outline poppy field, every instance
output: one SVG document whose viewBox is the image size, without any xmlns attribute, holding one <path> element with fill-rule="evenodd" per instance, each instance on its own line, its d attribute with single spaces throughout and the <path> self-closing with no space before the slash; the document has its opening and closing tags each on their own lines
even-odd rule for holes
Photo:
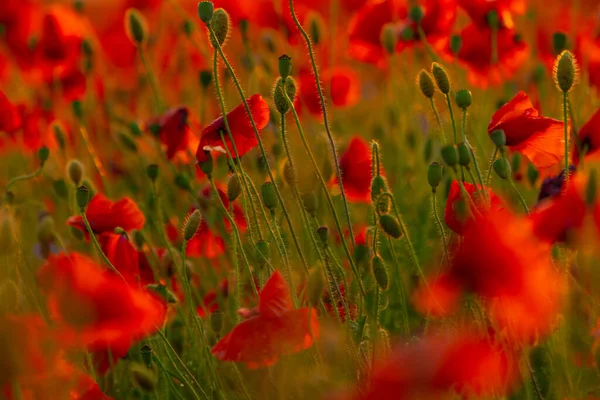
<svg viewBox="0 0 600 400">
<path fill-rule="evenodd" d="M 595 0 L 0 0 L 0 400 L 391 399 L 600 400 L 600 3 Z"/>
</svg>

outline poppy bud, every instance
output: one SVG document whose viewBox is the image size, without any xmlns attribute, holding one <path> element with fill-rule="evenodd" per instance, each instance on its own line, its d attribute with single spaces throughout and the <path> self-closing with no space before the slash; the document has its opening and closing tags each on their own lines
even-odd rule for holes
<svg viewBox="0 0 600 400">
<path fill-rule="evenodd" d="M 40 162 L 42 166 L 43 166 L 48 159 L 50 154 L 50 150 L 46 146 L 42 146 L 44 147 L 39 148 L 37 153 L 38 159 Z"/>
<path fill-rule="evenodd" d="M 435 90 L 433 79 L 431 75 L 424 69 L 419 72 L 417 79 L 419 87 L 424 96 L 428 98 L 432 98 L 434 94 Z"/>
<path fill-rule="evenodd" d="M 137 363 L 130 363 L 129 370 L 130 374 L 133 384 L 145 392 L 153 392 L 157 385 L 157 378 L 155 373 L 150 369 L 141 364 Z"/>
<path fill-rule="evenodd" d="M 470 91 L 465 89 L 464 89 L 457 91 L 455 98 L 456 104 L 457 104 L 459 108 L 463 109 L 463 110 L 468 108 L 472 103 L 472 95 Z"/>
<path fill-rule="evenodd" d="M 394 54 L 397 44 L 398 40 L 398 36 L 395 28 L 392 23 L 387 23 L 389 24 L 384 25 L 381 31 L 380 39 L 382 46 L 386 52 L 390 55 Z"/>
<path fill-rule="evenodd" d="M 295 174 L 294 170 L 289 162 L 285 162 L 287 163 L 284 165 L 283 176 L 284 174 L 284 179 L 288 185 L 293 187 L 296 183 Z"/>
<path fill-rule="evenodd" d="M 462 47 L 462 39 L 460 35 L 452 35 L 450 38 L 450 49 L 455 56 L 457 55 Z"/>
<path fill-rule="evenodd" d="M 506 158 L 502 157 L 494 161 L 493 166 L 494 170 L 500 178 L 505 179 L 509 178 L 511 173 L 511 169 L 510 164 Z"/>
<path fill-rule="evenodd" d="M 203 70 L 199 72 L 199 81 L 202 88 L 206 90 L 210 85 L 212 82 L 212 72 L 209 70 Z"/>
<path fill-rule="evenodd" d="M 144 16 L 137 9 L 133 8 L 129 8 L 126 12 L 125 17 L 126 31 L 129 38 L 135 46 L 140 46 L 146 41 L 147 37 L 147 25 Z"/>
<path fill-rule="evenodd" d="M 442 165 L 436 162 L 432 162 L 429 167 L 427 178 L 428 178 L 428 182 L 434 193 L 441 182 L 443 173 L 443 169 Z"/>
<path fill-rule="evenodd" d="M 314 45 L 317 46 L 323 41 L 324 22 L 323 21 L 319 14 L 315 13 L 310 13 L 308 17 L 308 22 L 310 37 Z"/>
<path fill-rule="evenodd" d="M 456 147 L 453 145 L 446 145 L 448 146 L 444 146 L 441 150 L 441 155 L 443 160 L 446 164 L 447 165 L 451 167 L 455 167 L 458 164 L 459 160 L 459 156 Z"/>
<path fill-rule="evenodd" d="M 134 230 L 133 233 L 133 240 L 135 244 L 138 249 L 142 249 L 145 243 L 145 239 L 143 234 L 142 232 L 138 230 Z"/>
<path fill-rule="evenodd" d="M 317 305 L 321 299 L 324 289 L 325 284 L 323 274 L 320 269 L 314 268 L 310 273 L 308 277 L 307 286 L 307 298 L 309 303 L 313 306 Z"/>
<path fill-rule="evenodd" d="M 318 237 L 320 240 L 323 246 L 327 246 L 328 244 L 328 229 L 326 226 L 322 226 L 318 228 L 317 228 L 316 232 Z"/>
<path fill-rule="evenodd" d="M 229 15 L 224 9 L 220 8 L 214 11 L 214 13 L 210 24 L 219 45 L 222 47 L 228 37 L 230 21 Z M 215 49 L 217 46 L 211 38 L 211 43 Z"/>
<path fill-rule="evenodd" d="M 457 145 L 458 156 L 459 158 L 459 163 L 461 166 L 465 166 L 465 167 L 469 165 L 471 160 L 471 155 L 466 143 L 462 142 Z"/>
<path fill-rule="evenodd" d="M 134 139 L 130 136 L 123 132 L 119 132 L 118 136 L 121 143 L 124 147 L 134 153 L 137 153 L 138 149 L 137 145 Z"/>
<path fill-rule="evenodd" d="M 486 15 L 486 19 L 488 24 L 491 28 L 495 28 L 498 29 L 500 24 L 500 22 L 498 14 L 496 10 L 492 10 Z"/>
<path fill-rule="evenodd" d="M 512 157 L 512 170 L 518 171 L 520 168 L 522 159 L 520 153 L 514 153 Z"/>
<path fill-rule="evenodd" d="M 269 247 L 267 242 L 263 240 L 260 240 L 255 243 L 256 249 L 256 256 L 260 263 L 264 266 L 264 265 L 269 258 Z"/>
<path fill-rule="evenodd" d="M 279 73 L 281 78 L 285 79 L 290 76 L 291 72 L 292 65 L 291 61 L 291 57 L 285 54 L 282 54 L 278 59 Z"/>
<path fill-rule="evenodd" d="M 554 80 L 558 88 L 564 93 L 568 93 L 573 87 L 577 78 L 578 68 L 577 62 L 574 55 L 569 50 L 565 50 L 555 60 L 553 71 Z"/>
<path fill-rule="evenodd" d="M 413 28 L 409 26 L 405 26 L 400 33 L 400 39 L 405 42 L 409 42 L 413 40 L 414 40 L 416 34 L 413 29 Z"/>
<path fill-rule="evenodd" d="M 213 166 L 213 161 L 211 153 L 207 151 L 203 151 L 198 158 L 198 165 L 201 171 L 205 173 L 208 177 L 212 176 Z"/>
<path fill-rule="evenodd" d="M 490 134 L 490 138 L 497 148 L 502 149 L 506 144 L 506 139 L 505 132 L 502 130 L 495 130 Z"/>
<path fill-rule="evenodd" d="M 377 203 L 376 205 L 377 211 L 381 214 L 386 214 L 390 212 L 392 205 L 392 204 L 391 200 L 389 196 L 382 196 L 377 199 Z"/>
<path fill-rule="evenodd" d="M 561 32 L 555 32 L 552 37 L 553 47 L 554 51 L 556 55 L 560 54 L 565 50 L 567 49 L 567 36 L 565 33 Z"/>
<path fill-rule="evenodd" d="M 76 100 L 71 103 L 71 105 L 72 111 L 74 116 L 79 120 L 82 120 L 84 115 L 83 109 L 83 105 L 80 100 Z"/>
<path fill-rule="evenodd" d="M 302 193 L 301 198 L 302 204 L 307 213 L 312 216 L 316 216 L 316 212 L 318 208 L 317 198 L 313 192 Z"/>
<path fill-rule="evenodd" d="M 431 65 L 431 73 L 433 76 L 435 81 L 438 88 L 443 94 L 447 94 L 450 92 L 451 86 L 449 78 L 447 73 L 443 66 L 435 62 Z"/>
<path fill-rule="evenodd" d="M 133 121 L 128 124 L 128 127 L 132 135 L 138 137 L 142 135 L 142 131 L 138 123 L 134 121 Z"/>
<path fill-rule="evenodd" d="M 66 184 L 64 179 L 60 179 L 53 182 L 53 190 L 57 196 L 63 199 L 69 198 L 68 197 L 68 188 Z"/>
<path fill-rule="evenodd" d="M 376 175 L 372 180 L 371 185 L 371 200 L 374 201 L 383 193 L 387 192 L 388 188 L 387 183 L 384 177 L 380 175 Z"/>
<path fill-rule="evenodd" d="M 422 21 L 424 17 L 424 13 L 423 9 L 419 6 L 415 6 L 410 9 L 409 13 L 409 17 L 415 24 L 419 25 Z"/>
<path fill-rule="evenodd" d="M 389 281 L 387 269 L 383 260 L 378 254 L 377 254 L 372 257 L 371 262 L 372 271 L 378 285 L 381 290 L 387 290 L 389 286 Z"/>
<path fill-rule="evenodd" d="M 76 199 L 78 207 L 83 210 L 87 205 L 90 199 L 90 196 L 89 189 L 84 185 L 77 187 L 76 194 Z"/>
<path fill-rule="evenodd" d="M 379 216 L 379 224 L 383 231 L 388 235 L 398 240 L 402 235 L 400 224 L 396 218 L 388 214 L 383 214 Z"/>
<path fill-rule="evenodd" d="M 184 224 L 184 228 L 183 232 L 184 240 L 187 241 L 191 240 L 196 233 L 202 221 L 202 216 L 199 210 L 196 209 L 188 216 Z"/>
<path fill-rule="evenodd" d="M 140 349 L 142 359 L 144 363 L 147 367 L 151 367 L 152 361 L 153 350 L 150 346 L 146 344 Z"/>
<path fill-rule="evenodd" d="M 241 186 L 237 175 L 235 174 L 234 174 L 229 177 L 227 184 L 227 192 L 228 200 L 231 202 L 235 201 L 239 196 L 241 193 Z"/>
<path fill-rule="evenodd" d="M 55 120 L 51 124 L 53 133 L 55 138 L 61 149 L 64 149 L 66 144 L 66 138 L 65 131 L 63 126 L 60 122 Z"/>
<path fill-rule="evenodd" d="M 271 182 L 265 182 L 261 187 L 261 196 L 264 204 L 268 209 L 272 211 L 276 208 L 278 204 L 278 200 L 277 198 L 275 185 Z"/>
<path fill-rule="evenodd" d="M 284 94 L 283 78 L 279 78 L 276 82 L 273 94 L 274 103 L 277 109 L 280 114 L 286 114 L 290 110 L 290 106 L 285 96 L 286 93 L 288 97 L 293 103 L 296 96 L 297 88 L 296 83 L 292 77 L 288 77 L 285 81 L 285 92 Z"/>
<path fill-rule="evenodd" d="M 200 19 L 206 24 L 210 22 L 213 17 L 214 9 L 214 5 L 212 1 L 202 1 L 198 3 L 198 14 Z"/>
<path fill-rule="evenodd" d="M 155 182 L 158 177 L 159 173 L 159 166 L 156 164 L 149 164 L 146 169 L 146 173 L 149 179 L 153 182 Z"/>
<path fill-rule="evenodd" d="M 588 180 L 586 187 L 586 199 L 587 203 L 589 206 L 593 206 L 595 204 L 597 195 L 597 185 L 596 170 L 591 170 L 589 175 Z"/>
<path fill-rule="evenodd" d="M 90 58 L 92 57 L 94 52 L 92 43 L 90 39 L 83 39 L 81 45 L 81 50 L 85 57 Z"/>
<path fill-rule="evenodd" d="M 51 215 L 45 213 L 39 218 L 36 230 L 36 234 L 37 238 L 40 243 L 50 243 L 54 238 L 54 220 Z"/>
<path fill-rule="evenodd" d="M 534 186 L 537 181 L 539 177 L 539 173 L 537 169 L 533 163 L 529 163 L 527 171 L 527 174 L 528 180 L 531 186 Z"/>
</svg>

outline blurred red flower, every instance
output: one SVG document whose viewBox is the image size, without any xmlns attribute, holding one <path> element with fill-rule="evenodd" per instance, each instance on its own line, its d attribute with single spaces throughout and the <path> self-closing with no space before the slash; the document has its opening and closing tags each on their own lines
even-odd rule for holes
<svg viewBox="0 0 600 400">
<path fill-rule="evenodd" d="M 489 28 L 489 17 L 491 12 L 495 12 L 499 21 L 500 27 L 504 27 L 513 28 L 514 24 L 512 18 L 512 14 L 523 14 L 526 9 L 526 0 L 458 0 L 459 6 L 466 12 L 473 22 L 479 26 Z"/>
<path fill-rule="evenodd" d="M 463 203 L 464 209 L 459 208 L 459 202 L 462 198 L 461 188 L 459 184 L 456 180 L 451 183 L 450 190 L 446 204 L 444 216 L 444 221 L 449 228 L 456 233 L 462 235 L 473 221 L 473 216 L 469 215 L 469 211 L 468 207 L 470 202 L 466 201 Z M 485 189 L 490 197 L 490 204 L 488 204 L 486 199 L 482 198 L 481 185 L 476 186 L 467 182 L 464 182 L 465 189 L 480 213 L 484 214 L 490 211 L 498 211 L 504 207 L 503 202 L 489 187 Z"/>
<path fill-rule="evenodd" d="M 212 352 L 219 360 L 245 363 L 251 369 L 269 366 L 275 364 L 281 356 L 297 352 L 311 347 L 314 341 L 319 335 L 319 325 L 316 310 L 310 308 L 294 309 L 289 289 L 285 281 L 278 271 L 275 271 L 261 291 L 259 297 L 259 305 L 252 310 L 242 309 L 238 312 L 247 319 L 239 324 L 212 348 Z"/>
<path fill-rule="evenodd" d="M 578 133 L 578 145 L 574 146 L 572 159 L 573 165 L 579 165 L 581 156 L 580 151 L 585 151 L 583 155 L 585 158 L 590 157 L 596 159 L 600 154 L 599 150 L 600 148 L 600 109 L 598 109 L 580 129 Z"/>
<path fill-rule="evenodd" d="M 134 248 L 126 234 L 118 234 L 107 232 L 101 234 L 98 238 L 103 251 L 113 265 L 131 286 L 138 286 L 140 283 L 140 275 L 138 251 Z"/>
<path fill-rule="evenodd" d="M 229 281 L 226 279 L 219 283 L 218 287 L 210 291 L 203 297 L 202 304 L 197 307 L 196 312 L 201 318 L 205 318 L 206 316 L 214 313 L 220 309 L 220 302 L 228 297 L 229 293 Z"/>
<path fill-rule="evenodd" d="M 187 107 L 178 107 L 171 109 L 158 118 L 147 123 L 147 126 L 150 131 L 158 136 L 162 144 L 166 146 L 167 158 L 172 159 L 180 151 L 186 151 L 188 147 L 189 137 L 191 133 L 188 124 L 188 120 L 189 112 Z"/>
<path fill-rule="evenodd" d="M 5 133 L 11 135 L 18 131 L 22 125 L 22 121 L 21 116 L 19 110 L 8 98 L 1 90 L 0 93 L 0 131 Z"/>
<path fill-rule="evenodd" d="M 354 202 L 371 203 L 371 194 L 372 167 L 371 152 L 368 144 L 361 136 L 354 136 L 350 142 L 346 150 L 340 158 L 339 162 L 341 171 L 343 187 L 348 200 Z M 338 184 L 337 176 L 332 179 L 331 184 Z"/>
<path fill-rule="evenodd" d="M 113 232 L 115 228 L 119 227 L 126 231 L 143 228 L 145 221 L 145 216 L 139 209 L 136 203 L 129 198 L 124 198 L 116 202 L 107 199 L 104 195 L 99 193 L 94 196 L 89 203 L 85 213 L 93 232 L 97 234 L 105 232 Z M 69 217 L 67 224 L 80 230 L 87 235 L 87 231 L 82 217 L 79 215 Z"/>
</svg>

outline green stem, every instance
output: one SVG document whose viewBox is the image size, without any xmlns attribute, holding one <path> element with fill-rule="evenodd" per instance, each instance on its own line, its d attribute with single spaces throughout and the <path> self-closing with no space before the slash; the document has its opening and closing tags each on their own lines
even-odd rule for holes
<svg viewBox="0 0 600 400">
<path fill-rule="evenodd" d="M 234 308 L 236 312 L 236 320 L 239 324 L 241 317 L 237 313 L 240 308 L 240 300 L 242 288 L 241 281 L 241 275 L 239 266 L 239 262 L 237 252 L 237 244 L 235 239 L 235 235 L 232 229 L 232 237 L 231 242 L 234 265 L 235 277 L 235 283 L 236 285 L 234 299 Z M 233 203 L 231 200 L 230 205 L 230 214 L 233 214 Z"/>
<path fill-rule="evenodd" d="M 433 100 L 433 96 L 430 99 L 430 104 L 434 113 L 439 130 L 440 136 L 442 139 L 443 144 L 446 145 L 447 141 L 444 132 L 443 127 L 439 113 L 435 104 Z"/>
<path fill-rule="evenodd" d="M 493 164 L 498 154 L 498 148 L 496 148 L 494 152 L 490 161 L 485 182 L 486 182 L 485 186 L 488 187 L 490 183 L 491 173 L 491 172 L 493 168 Z"/>
<path fill-rule="evenodd" d="M 85 209 L 81 208 L 80 213 L 87 231 L 95 246 L 97 250 L 100 254 L 103 260 L 113 272 L 117 274 L 121 279 L 126 282 L 125 278 L 123 276 L 114 266 L 102 250 L 102 249 L 90 225 L 85 213 Z"/>
<path fill-rule="evenodd" d="M 445 96 L 450 115 L 452 124 L 454 141 L 454 144 L 457 144 L 457 130 L 453 110 L 451 103 L 450 98 L 448 94 L 445 94 Z"/>
<path fill-rule="evenodd" d="M 568 187 L 570 175 L 569 166 L 569 148 L 568 125 L 568 93 L 564 91 L 563 96 L 563 105 L 564 139 L 564 145 L 565 167 L 565 188 Z"/>
<path fill-rule="evenodd" d="M 159 86 L 154 73 L 146 57 L 143 49 L 139 46 L 139 55 L 145 70 L 153 92 L 156 105 L 157 111 L 161 112 L 164 108 L 160 91 Z"/>
<path fill-rule="evenodd" d="M 11 187 L 16 183 L 20 181 L 24 181 L 26 180 L 33 179 L 40 175 L 43 169 L 44 164 L 42 164 L 37 170 L 32 173 L 15 177 L 13 178 L 6 184 L 5 191 L 8 192 L 10 188 Z"/>
<path fill-rule="evenodd" d="M 476 187 L 481 184 L 480 190 L 483 192 L 483 198 L 488 199 L 489 194 L 484 186 L 484 183 L 477 159 L 473 148 L 467 138 L 466 131 L 467 110 L 468 109 L 464 108 L 462 114 L 462 138 L 464 142 L 467 146 L 471 155 L 479 181 L 479 183 L 474 179 L 472 171 L 467 167 L 469 171 L 468 171 Z"/>
<path fill-rule="evenodd" d="M 448 263 L 450 262 L 450 258 L 448 249 L 448 245 L 444 227 L 440 218 L 437 209 L 436 192 L 434 189 L 432 192 L 432 206 L 434 217 L 440 233 L 443 245 L 444 251 L 445 256 Z"/>
<path fill-rule="evenodd" d="M 426 35 L 420 23 L 417 27 L 419 38 L 422 42 L 426 50 L 432 61 L 434 61 L 434 62 L 439 60 L 435 53 L 429 44 L 427 40 Z"/>
<path fill-rule="evenodd" d="M 511 186 L 518 197 L 520 202 L 527 214 L 531 213 L 530 212 L 526 202 L 524 199 L 516 186 L 512 177 L 509 177 L 508 179 Z"/>
<path fill-rule="evenodd" d="M 391 253 L 395 268 L 396 278 L 398 282 L 398 286 L 400 293 L 402 304 L 402 309 L 404 322 L 405 334 L 408 339 L 410 336 L 410 329 L 408 313 L 406 293 L 404 286 L 400 269 L 400 267 L 393 243 L 390 237 L 388 235 L 388 244 L 390 248 Z"/>
</svg>

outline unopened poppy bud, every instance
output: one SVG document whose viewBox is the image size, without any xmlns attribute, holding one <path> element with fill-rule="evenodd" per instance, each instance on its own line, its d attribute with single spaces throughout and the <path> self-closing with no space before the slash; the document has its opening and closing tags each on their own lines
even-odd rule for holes
<svg viewBox="0 0 600 400">
<path fill-rule="evenodd" d="M 394 54 L 397 44 L 398 40 L 398 36 L 395 28 L 392 23 L 387 23 L 389 24 L 384 25 L 381 31 L 380 39 L 382 46 L 386 52 L 390 55 Z"/>
<path fill-rule="evenodd" d="M 174 182 L 176 186 L 183 190 L 191 191 L 191 185 L 190 181 L 188 177 L 182 173 L 178 173 L 175 177 Z"/>
<path fill-rule="evenodd" d="M 588 205 L 591 206 L 595 205 L 597 196 L 597 183 L 596 170 L 591 170 L 589 175 L 588 180 L 585 191 L 586 193 L 586 200 Z"/>
<path fill-rule="evenodd" d="M 494 161 L 493 166 L 494 170 L 500 178 L 505 179 L 509 178 L 511 173 L 511 167 L 509 161 L 504 157 L 502 157 Z"/>
<path fill-rule="evenodd" d="M 210 22 L 213 17 L 214 9 L 214 5 L 212 1 L 202 1 L 198 3 L 198 14 L 200 19 L 206 24 Z"/>
<path fill-rule="evenodd" d="M 150 346 L 146 344 L 140 349 L 142 360 L 147 367 L 151 367 L 152 361 L 153 350 Z"/>
<path fill-rule="evenodd" d="M 432 98 L 434 96 L 435 88 L 432 76 L 424 69 L 420 71 L 417 79 L 419 87 L 424 96 L 428 98 Z"/>
<path fill-rule="evenodd" d="M 436 162 L 432 162 L 429 166 L 427 178 L 428 178 L 428 182 L 433 192 L 436 192 L 437 188 L 441 182 L 443 173 L 443 169 L 442 165 Z"/>
<path fill-rule="evenodd" d="M 376 175 L 372 180 L 371 185 L 371 200 L 374 201 L 383 193 L 387 192 L 388 190 L 388 186 L 386 181 L 384 177 L 380 175 Z"/>
<path fill-rule="evenodd" d="M 290 111 L 290 106 L 287 100 L 285 95 L 293 102 L 296 96 L 297 89 L 295 80 L 291 77 L 288 77 L 285 81 L 285 92 L 284 94 L 283 78 L 279 78 L 276 82 L 273 94 L 274 103 L 277 109 L 280 114 L 285 114 Z"/>
<path fill-rule="evenodd" d="M 468 166 L 470 163 L 471 159 L 471 155 L 467 145 L 463 142 L 462 142 L 457 145 L 457 149 L 459 158 L 459 164 L 462 166 Z"/>
<path fill-rule="evenodd" d="M 198 158 L 198 165 L 201 171 L 205 173 L 208 177 L 212 176 L 213 166 L 213 161 L 211 153 L 207 151 L 205 151 L 201 153 L 201 157 Z"/>
<path fill-rule="evenodd" d="M 296 181 L 295 174 L 294 170 L 289 162 L 285 162 L 287 163 L 284 165 L 283 176 L 284 174 L 284 179 L 288 185 L 292 187 L 295 185 Z"/>
<path fill-rule="evenodd" d="M 74 116 L 79 120 L 82 120 L 84 115 L 82 102 L 78 100 L 74 100 L 71 104 L 72 111 Z"/>
<path fill-rule="evenodd" d="M 512 170 L 518 171 L 520 168 L 522 160 L 521 155 L 520 153 L 514 153 L 512 157 Z"/>
<path fill-rule="evenodd" d="M 502 130 L 495 130 L 490 134 L 490 138 L 497 148 L 502 149 L 506 144 L 506 136 L 504 131 Z"/>
<path fill-rule="evenodd" d="M 133 240 L 135 244 L 138 249 L 142 249 L 145 243 L 145 240 L 144 235 L 141 231 L 137 230 L 134 230 L 133 233 Z"/>
<path fill-rule="evenodd" d="M 51 215 L 45 213 L 38 219 L 38 223 L 36 229 L 36 234 L 37 238 L 40 243 L 49 243 L 53 241 L 54 237 L 54 220 Z"/>
<path fill-rule="evenodd" d="M 59 145 L 60 149 L 64 149 L 66 144 L 66 137 L 64 127 L 61 123 L 57 121 L 53 121 L 51 124 L 53 133 L 56 140 Z"/>
<path fill-rule="evenodd" d="M 202 88 L 206 90 L 210 85 L 212 82 L 212 72 L 209 70 L 203 70 L 199 72 L 199 81 Z"/>
<path fill-rule="evenodd" d="M 130 374 L 133 384 L 145 392 L 152 392 L 156 389 L 157 383 L 157 379 L 156 375 L 152 370 L 141 364 L 137 363 L 131 363 L 129 367 Z"/>
<path fill-rule="evenodd" d="M 137 145 L 135 141 L 132 137 L 127 134 L 123 132 L 119 132 L 118 136 L 120 142 L 125 148 L 134 153 L 137 153 L 138 149 Z"/>
<path fill-rule="evenodd" d="M 192 33 L 193 33 L 194 27 L 193 23 L 188 19 L 186 19 L 182 24 L 182 30 L 187 37 L 191 37 Z"/>
<path fill-rule="evenodd" d="M 210 24 L 219 45 L 219 46 L 223 46 L 225 42 L 228 37 L 230 22 L 230 18 L 228 13 L 224 9 L 220 8 L 214 11 L 214 13 Z M 211 40 L 211 43 L 215 49 L 217 47 L 213 40 Z"/>
<path fill-rule="evenodd" d="M 137 122 L 133 121 L 131 121 L 128 125 L 129 130 L 132 135 L 138 137 L 142 135 L 142 131 L 139 124 Z"/>
<path fill-rule="evenodd" d="M 159 173 L 159 166 L 156 164 L 149 164 L 146 169 L 146 173 L 149 179 L 153 182 L 155 182 L 158 177 Z"/>
<path fill-rule="evenodd" d="M 313 192 L 302 193 L 301 198 L 302 204 L 307 213 L 312 216 L 315 216 L 318 207 L 317 198 Z"/>
<path fill-rule="evenodd" d="M 291 72 L 292 65 L 291 61 L 291 57 L 285 54 L 282 54 L 278 59 L 279 73 L 281 78 L 285 79 L 290 76 Z"/>
<path fill-rule="evenodd" d="M 415 6 L 410 9 L 409 13 L 409 17 L 415 24 L 419 25 L 422 21 L 424 17 L 424 13 L 423 9 L 419 6 Z"/>
<path fill-rule="evenodd" d="M 491 28 L 499 28 L 500 24 L 499 16 L 496 10 L 492 10 L 486 15 L 486 19 L 488 24 Z"/>
<path fill-rule="evenodd" d="M 555 32 L 552 37 L 553 49 L 556 55 L 560 54 L 561 53 L 565 50 L 567 49 L 567 36 L 565 33 L 561 32 Z"/>
<path fill-rule="evenodd" d="M 241 193 L 241 187 L 238 176 L 234 174 L 229 177 L 227 184 L 227 192 L 228 200 L 231 202 L 235 201 L 239 196 Z"/>
<path fill-rule="evenodd" d="M 257 258 L 263 266 L 269 258 L 269 247 L 267 242 L 263 240 L 260 240 L 255 243 L 256 249 L 256 256 Z"/>
<path fill-rule="evenodd" d="M 554 80 L 558 88 L 564 93 L 568 93 L 573 87 L 577 78 L 578 68 L 577 62 L 574 55 L 569 50 L 565 50 L 556 58 L 553 70 Z"/>
<path fill-rule="evenodd" d="M 533 163 L 529 163 L 527 171 L 527 177 L 529 182 L 532 187 L 536 184 L 537 180 L 539 177 L 539 172 Z"/>
<path fill-rule="evenodd" d="M 183 231 L 184 241 L 188 241 L 192 239 L 198 230 L 202 221 L 202 215 L 199 210 L 196 209 L 188 216 L 185 222 Z"/>
<path fill-rule="evenodd" d="M 400 35 L 400 39 L 404 42 L 409 42 L 415 39 L 416 34 L 412 27 L 410 26 L 406 26 L 401 30 Z"/>
<path fill-rule="evenodd" d="M 318 13 L 310 13 L 308 17 L 307 16 L 308 21 L 308 25 L 311 39 L 314 45 L 317 46 L 323 41 L 324 23 L 322 19 Z"/>
<path fill-rule="evenodd" d="M 92 43 L 90 39 L 84 39 L 81 44 L 81 48 L 82 52 L 86 57 L 90 58 L 92 57 L 94 52 Z"/>
<path fill-rule="evenodd" d="M 268 209 L 272 211 L 276 208 L 278 204 L 278 200 L 277 198 L 275 185 L 271 182 L 265 182 L 261 187 L 261 196 L 264 204 Z"/>
<path fill-rule="evenodd" d="M 388 289 L 389 285 L 389 281 L 387 269 L 383 260 L 378 254 L 377 254 L 372 257 L 371 262 L 371 266 L 373 274 L 380 289 L 384 291 Z"/>
<path fill-rule="evenodd" d="M 458 152 L 455 146 L 453 145 L 446 145 L 448 146 L 444 146 L 441 150 L 441 154 L 442 158 L 446 165 L 450 167 L 454 167 L 458 164 L 459 160 L 459 157 Z"/>
<path fill-rule="evenodd" d="M 393 238 L 398 239 L 402 236 L 401 226 L 396 218 L 388 214 L 383 214 L 379 216 L 379 224 L 382 229 L 385 233 Z"/>
<path fill-rule="evenodd" d="M 77 187 L 76 194 L 76 199 L 78 207 L 83 210 L 87 205 L 90 199 L 90 196 L 89 189 L 84 185 Z"/>
<path fill-rule="evenodd" d="M 50 150 L 46 146 L 42 146 L 44 147 L 39 148 L 37 153 L 38 159 L 40 162 L 42 166 L 43 166 L 48 159 L 50 154 Z"/>
<path fill-rule="evenodd" d="M 447 94 L 450 92 L 451 88 L 450 80 L 446 71 L 443 66 L 435 62 L 431 65 L 431 73 L 433 76 L 435 81 L 438 88 L 443 94 Z"/>
<path fill-rule="evenodd" d="M 450 38 L 450 42 L 449 46 L 452 53 L 456 56 L 459 52 L 462 47 L 462 39 L 460 35 L 452 35 Z"/>
<path fill-rule="evenodd" d="M 147 38 L 147 25 L 144 16 L 140 12 L 140 11 L 134 8 L 129 8 L 126 12 L 125 17 L 126 31 L 130 40 L 137 46 L 141 46 L 145 42 Z"/>
<path fill-rule="evenodd" d="M 316 268 L 309 273 L 307 284 L 307 298 L 309 302 L 312 306 L 316 306 L 319 302 L 321 300 L 325 285 L 325 282 L 323 274 L 320 269 Z"/>
<path fill-rule="evenodd" d="M 457 106 L 462 109 L 466 109 L 471 106 L 472 102 L 472 95 L 470 91 L 465 89 L 461 90 L 459 90 L 456 94 L 455 99 Z"/>
<path fill-rule="evenodd" d="M 68 190 L 69 190 L 66 183 L 64 179 L 61 179 L 54 181 L 52 185 L 54 193 L 60 198 L 64 199 L 68 198 Z"/>
<path fill-rule="evenodd" d="M 327 246 L 328 244 L 328 235 L 329 231 L 327 227 L 326 226 L 322 226 L 318 228 L 317 228 L 316 232 L 319 239 L 320 239 L 321 243 L 323 246 Z"/>
</svg>

